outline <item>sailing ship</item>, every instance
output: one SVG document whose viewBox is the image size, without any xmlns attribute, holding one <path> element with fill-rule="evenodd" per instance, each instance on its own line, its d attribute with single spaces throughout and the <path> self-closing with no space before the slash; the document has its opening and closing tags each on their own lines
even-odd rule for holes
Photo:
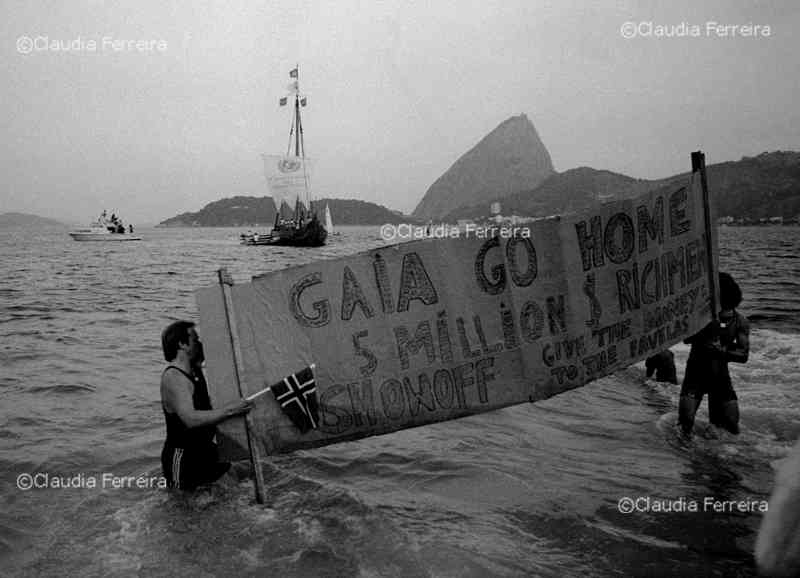
<svg viewBox="0 0 800 578">
<path fill-rule="evenodd" d="M 266 180 L 277 209 L 274 225 L 270 235 L 244 235 L 241 243 L 251 245 L 275 245 L 309 247 L 316 247 L 324 245 L 328 232 L 318 217 L 315 208 L 311 203 L 307 209 L 301 200 L 301 196 L 308 201 L 309 193 L 310 166 L 305 154 L 301 109 L 307 105 L 307 97 L 301 94 L 299 86 L 299 65 L 288 73 L 292 81 L 289 86 L 290 94 L 279 99 L 279 106 L 286 106 L 291 99 L 295 102 L 289 134 L 289 142 L 285 156 L 262 154 Z M 294 210 L 288 209 L 294 199 Z"/>
</svg>

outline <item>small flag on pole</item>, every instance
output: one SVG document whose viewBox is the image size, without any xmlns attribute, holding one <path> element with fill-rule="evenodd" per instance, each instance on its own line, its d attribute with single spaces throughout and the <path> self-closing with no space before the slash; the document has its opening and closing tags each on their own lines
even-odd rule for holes
<svg viewBox="0 0 800 578">
<path fill-rule="evenodd" d="M 305 107 L 307 103 L 307 99 L 306 97 L 302 97 L 300 100 L 300 102 L 301 106 Z"/>
<path fill-rule="evenodd" d="M 317 396 L 313 371 L 314 366 L 311 365 L 271 386 L 270 389 L 286 415 L 290 418 L 293 424 L 303 433 L 317 428 L 319 424 Z"/>
<path fill-rule="evenodd" d="M 279 105 L 281 106 L 285 106 L 287 103 L 288 102 L 287 97 L 281 97 L 279 101 Z"/>
<path fill-rule="evenodd" d="M 290 78 L 298 78 L 298 68 L 293 68 L 289 73 Z"/>
</svg>

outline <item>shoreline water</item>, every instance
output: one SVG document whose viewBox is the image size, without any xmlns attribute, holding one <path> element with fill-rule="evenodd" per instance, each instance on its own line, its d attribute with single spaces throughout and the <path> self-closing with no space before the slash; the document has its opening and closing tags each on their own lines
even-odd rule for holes
<svg viewBox="0 0 800 578">
<path fill-rule="evenodd" d="M 0 283 L 0 355 L 5 372 L 0 377 L 0 465 L 4 506 L 0 519 L 0 555 L 11 573 L 125 573 L 222 574 L 228 567 L 246 575 L 281 567 L 287 576 L 315 573 L 401 575 L 537 575 L 643 573 L 684 575 L 713 572 L 755 574 L 752 553 L 759 512 L 621 512 L 617 507 L 623 496 L 673 500 L 763 500 L 769 495 L 774 468 L 800 433 L 800 395 L 794 390 L 795 369 L 800 363 L 799 230 L 785 227 L 721 228 L 721 266 L 740 280 L 746 297 L 741 309 L 753 325 L 751 362 L 731 368 L 742 409 L 742 436 L 713 438 L 703 404 L 696 443 L 684 448 L 672 436 L 678 388 L 644 381 L 642 367 L 635 367 L 540 403 L 274 459 L 268 473 L 270 501 L 264 508 L 253 505 L 251 482 L 233 480 L 197 497 L 175 497 L 161 489 L 100 487 L 103 473 L 121 476 L 158 475 L 163 429 L 157 386 L 162 361 L 157 336 L 170 319 L 196 317 L 193 290 L 214 283 L 214 272 L 223 263 L 238 280 L 269 270 L 383 245 L 377 229 L 345 228 L 341 239 L 319 250 L 247 248 L 238 245 L 239 229 L 138 229 L 144 240 L 129 247 L 92 247 L 46 231 L 0 231 L 5 278 Z M 57 476 L 97 476 L 97 487 L 22 491 L 16 485 L 17 475 L 45 471 Z M 681 379 L 688 346 L 674 347 Z"/>
</svg>

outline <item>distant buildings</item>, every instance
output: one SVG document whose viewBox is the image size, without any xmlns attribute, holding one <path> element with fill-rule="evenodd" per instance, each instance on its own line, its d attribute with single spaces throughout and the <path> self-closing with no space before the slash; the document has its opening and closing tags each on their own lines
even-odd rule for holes
<svg viewBox="0 0 800 578">
<path fill-rule="evenodd" d="M 731 216 L 724 216 L 717 219 L 718 225 L 725 226 L 753 226 L 760 225 L 764 226 L 769 225 L 800 225 L 800 214 L 792 218 L 784 218 L 783 216 L 763 217 L 758 219 L 746 217 L 741 217 L 735 218 Z"/>
</svg>

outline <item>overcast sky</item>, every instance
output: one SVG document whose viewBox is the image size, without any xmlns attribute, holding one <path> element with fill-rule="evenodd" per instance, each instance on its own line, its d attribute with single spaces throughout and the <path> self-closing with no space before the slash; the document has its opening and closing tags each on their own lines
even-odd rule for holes
<svg viewBox="0 0 800 578">
<path fill-rule="evenodd" d="M 259 154 L 284 152 L 288 142 L 289 108 L 278 108 L 278 99 L 286 93 L 289 70 L 299 63 L 301 89 L 309 98 L 303 117 L 307 155 L 316 161 L 313 188 L 316 195 L 367 200 L 410 213 L 433 182 L 465 152 L 509 116 L 525 113 L 537 128 L 558 172 L 585 165 L 642 178 L 659 178 L 690 169 L 689 152 L 702 148 L 709 164 L 774 150 L 800 150 L 800 5 L 796 2 L 662 2 L 468 1 L 202 2 L 1 1 L 0 21 L 0 130 L 0 211 L 30 212 L 74 223 L 86 222 L 105 208 L 136 224 L 151 224 L 231 195 L 268 195 Z M 710 29 L 708 23 L 770 26 L 749 37 Z M 649 37 L 623 37 L 626 21 Z M 152 40 L 147 51 L 119 43 Z M 660 25 L 679 37 L 658 35 Z"/>
</svg>

